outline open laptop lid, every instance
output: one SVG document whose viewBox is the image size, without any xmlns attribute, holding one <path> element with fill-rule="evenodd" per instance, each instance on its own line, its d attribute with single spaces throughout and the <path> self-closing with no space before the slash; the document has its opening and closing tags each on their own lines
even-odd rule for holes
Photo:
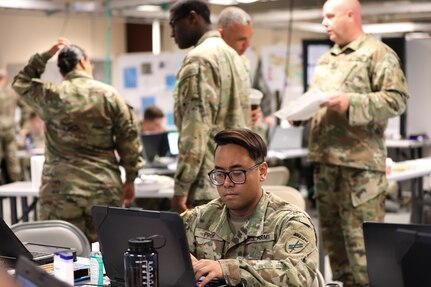
<svg viewBox="0 0 431 287">
<path fill-rule="evenodd" d="M 278 150 L 297 149 L 302 148 L 303 131 L 304 127 L 292 127 L 284 128 L 277 126 L 269 142 L 268 149 L 271 150 Z"/>
<path fill-rule="evenodd" d="M 431 225 L 401 224 L 374 222 L 364 222 L 363 227 L 368 272 L 370 285 L 372 287 L 408 287 L 403 282 L 402 264 L 403 256 L 400 252 L 403 252 L 403 239 L 402 234 L 407 230 L 419 232 L 430 233 L 431 231 Z"/>
<path fill-rule="evenodd" d="M 128 246 L 128 239 L 136 237 L 148 237 L 154 235 L 162 235 L 166 240 L 166 245 L 158 250 L 160 287 L 175 286 L 179 287 L 184 286 L 190 287 L 196 285 L 187 243 L 183 221 L 177 213 L 118 208 L 103 206 L 94 206 L 92 209 L 93 219 L 97 232 L 107 276 L 111 279 L 111 286 L 122 286 L 124 283 L 124 254 L 127 250 Z M 163 244 L 154 237 L 154 244 L 156 248 Z"/>
<path fill-rule="evenodd" d="M 53 262 L 54 253 L 62 251 L 72 251 L 76 257 L 76 250 L 70 248 L 57 246 L 53 246 L 41 244 L 31 243 L 23 243 L 19 239 L 1 217 L 0 219 L 0 257 L 3 258 L 6 263 L 12 266 L 16 264 L 17 257 L 23 256 L 29 259 L 34 261 L 38 264 L 44 264 Z"/>
<path fill-rule="evenodd" d="M 144 157 L 147 161 L 152 162 L 156 155 L 162 157 L 167 156 L 169 152 L 169 147 L 168 143 L 167 132 L 163 132 L 159 133 L 144 133 L 140 135 L 141 140 L 143 147 L 143 153 Z"/>
<path fill-rule="evenodd" d="M 27 258 L 22 256 L 20 256 L 17 262 L 15 273 L 16 279 L 20 286 L 25 287 L 66 287 L 71 286 L 66 283 L 56 278 L 39 267 Z"/>
</svg>

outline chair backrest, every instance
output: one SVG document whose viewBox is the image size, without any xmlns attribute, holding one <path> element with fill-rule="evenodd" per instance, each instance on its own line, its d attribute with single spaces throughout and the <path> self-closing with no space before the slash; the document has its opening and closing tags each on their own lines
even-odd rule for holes
<svg viewBox="0 0 431 287">
<path fill-rule="evenodd" d="M 316 272 L 316 276 L 315 279 L 310 287 L 324 287 L 325 285 L 325 281 L 320 271 L 317 268 Z"/>
<path fill-rule="evenodd" d="M 283 166 L 275 166 L 277 167 L 272 167 L 268 168 L 268 172 L 266 180 L 263 183 L 263 185 L 287 185 L 288 181 L 289 181 L 290 173 L 287 167 Z"/>
<path fill-rule="evenodd" d="M 35 243 L 59 246 L 75 248 L 77 256 L 84 257 L 88 257 L 91 251 L 91 247 L 89 242 L 82 231 L 72 224 L 68 222 L 60 220 L 48 220 L 46 221 L 40 221 L 20 223 L 11 226 L 12 230 L 21 241 Z"/>
<path fill-rule="evenodd" d="M 305 200 L 304 198 L 299 191 L 292 187 L 288 186 L 279 186 L 274 185 L 270 186 L 265 186 L 263 187 L 265 191 L 271 192 L 288 202 L 294 204 L 300 208 L 304 210 L 305 210 L 306 205 L 305 204 Z"/>
</svg>

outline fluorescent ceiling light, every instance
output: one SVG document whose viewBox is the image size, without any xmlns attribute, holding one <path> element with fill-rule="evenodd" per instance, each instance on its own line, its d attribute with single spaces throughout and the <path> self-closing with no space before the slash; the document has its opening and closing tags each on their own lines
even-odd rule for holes
<svg viewBox="0 0 431 287">
<path fill-rule="evenodd" d="M 140 5 L 136 7 L 137 12 L 138 11 L 145 12 L 158 12 L 162 11 L 162 10 L 161 6 L 155 5 Z"/>
<path fill-rule="evenodd" d="M 209 0 L 209 3 L 219 5 L 232 5 L 237 4 L 237 1 L 235 0 Z"/>
<path fill-rule="evenodd" d="M 237 0 L 237 2 L 242 3 L 246 3 L 247 4 L 248 3 L 252 3 L 260 1 L 258 0 Z"/>
</svg>

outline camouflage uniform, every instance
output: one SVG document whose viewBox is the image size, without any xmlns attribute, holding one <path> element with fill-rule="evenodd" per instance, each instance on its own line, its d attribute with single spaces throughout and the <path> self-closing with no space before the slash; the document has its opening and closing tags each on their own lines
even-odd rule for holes
<svg viewBox="0 0 431 287">
<path fill-rule="evenodd" d="M 40 219 L 62 219 L 70 222 L 82 229 L 91 241 L 97 240 L 91 217 L 91 207 L 95 204 L 122 206 L 122 182 L 120 176 L 119 164 L 126 169 L 126 182 L 133 182 L 142 163 L 137 125 L 133 120 L 130 108 L 114 88 L 95 80 L 85 72 L 75 71 L 68 73 L 62 84 L 46 83 L 39 79 L 49 58 L 47 53 L 35 54 L 15 78 L 13 87 L 45 122 L 45 160 L 40 191 Z M 117 151 L 121 159 L 120 164 L 113 151 Z"/>
<path fill-rule="evenodd" d="M 175 178 L 175 195 L 182 196 L 188 196 L 188 205 L 201 201 L 208 201 L 218 197 L 216 189 L 210 186 L 207 174 L 213 167 L 215 143 L 214 138 L 215 134 L 224 129 L 251 126 L 251 117 L 249 96 L 250 92 L 250 83 L 246 69 L 239 55 L 222 40 L 219 31 L 209 31 L 202 36 L 195 48 L 188 53 L 184 60 L 181 68 L 177 75 L 177 84 L 174 94 L 174 115 L 177 128 L 180 133 L 179 144 L 179 155 Z"/>
<path fill-rule="evenodd" d="M 368 286 L 368 280 L 362 229 L 362 222 L 366 220 L 384 220 L 384 194 L 387 187 L 385 172 L 386 150 L 384 140 L 384 133 L 388 118 L 399 115 L 404 112 L 408 95 L 406 81 L 395 53 L 387 46 L 368 35 L 362 35 L 344 47 L 336 45 L 319 59 L 311 87 L 316 87 L 327 93 L 337 91 L 346 93 L 349 98 L 349 107 L 347 112 L 342 114 L 325 108 L 320 110 L 312 119 L 309 146 L 309 160 L 317 163 L 315 174 L 315 182 L 317 205 L 325 248 L 329 255 L 333 278 L 344 282 L 346 286 Z"/>
<path fill-rule="evenodd" d="M 15 111 L 17 106 L 21 108 L 21 124 L 29 114 L 29 107 L 24 104 L 13 90 L 7 86 L 1 87 L 0 85 L 0 160 L 5 160 L 9 177 L 11 181 L 17 181 L 22 180 L 22 174 L 19 160 L 16 155 L 17 147 L 15 121 Z"/>
<path fill-rule="evenodd" d="M 229 211 L 219 198 L 205 205 L 197 207 L 187 213 L 184 217 L 186 231 L 190 252 L 198 259 L 204 259 L 217 260 L 220 264 L 224 275 L 224 279 L 228 285 L 261 286 L 282 286 L 297 287 L 310 286 L 314 279 L 317 266 L 318 254 L 316 246 L 317 236 L 310 219 L 307 214 L 295 206 L 285 202 L 273 194 L 263 191 L 263 195 L 254 212 L 245 224 L 240 228 L 236 234 L 232 233 L 229 222 Z"/>
</svg>

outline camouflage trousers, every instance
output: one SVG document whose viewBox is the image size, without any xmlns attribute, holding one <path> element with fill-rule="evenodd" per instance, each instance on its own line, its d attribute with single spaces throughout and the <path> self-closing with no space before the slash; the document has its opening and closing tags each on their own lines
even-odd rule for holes
<svg viewBox="0 0 431 287">
<path fill-rule="evenodd" d="M 20 164 L 19 160 L 17 157 L 17 145 L 15 132 L 14 128 L 10 128 L 12 129 L 0 130 L 0 160 L 5 160 L 6 165 L 8 174 L 11 181 L 18 181 L 22 180 L 22 176 Z"/>
<path fill-rule="evenodd" d="M 388 187 L 384 173 L 338 166 L 321 164 L 316 166 L 314 173 L 314 180 L 317 204 L 317 208 L 323 243 L 326 253 L 328 254 L 334 280 L 343 282 L 345 287 L 351 287 L 368 286 L 368 278 L 362 225 L 364 221 L 383 221 L 385 209 L 384 210 L 385 190 Z M 369 187 L 377 189 L 376 196 L 358 205 L 354 205 L 352 201 L 353 194 L 359 194 Z"/>
<path fill-rule="evenodd" d="M 122 205 L 122 199 L 119 197 L 107 197 L 99 193 L 89 197 L 60 194 L 48 195 L 40 197 L 38 203 L 38 216 L 39 220 L 63 220 L 71 223 L 79 228 L 86 236 L 90 242 L 98 241 L 95 227 L 93 223 L 91 210 L 94 205 L 106 205 L 118 207 Z"/>
</svg>

